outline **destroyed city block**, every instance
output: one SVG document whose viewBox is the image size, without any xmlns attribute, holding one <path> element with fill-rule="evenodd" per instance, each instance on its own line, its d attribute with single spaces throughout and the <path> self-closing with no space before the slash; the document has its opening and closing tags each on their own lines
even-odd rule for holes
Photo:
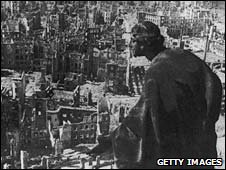
<svg viewBox="0 0 226 170">
<path fill-rule="evenodd" d="M 219 1 L 1 1 L 1 169 L 115 169 L 115 161 L 112 149 L 98 148 L 99 144 L 105 146 L 110 145 L 108 139 L 111 134 L 124 120 L 143 92 L 145 74 L 151 63 L 145 56 L 135 57 L 131 51 L 131 30 L 134 25 L 148 20 L 158 26 L 165 40 L 164 44 L 167 48 L 188 50 L 196 55 L 207 64 L 220 79 L 223 87 L 222 103 L 220 117 L 216 124 L 218 158 L 225 160 L 225 56 L 225 1 Z"/>
</svg>

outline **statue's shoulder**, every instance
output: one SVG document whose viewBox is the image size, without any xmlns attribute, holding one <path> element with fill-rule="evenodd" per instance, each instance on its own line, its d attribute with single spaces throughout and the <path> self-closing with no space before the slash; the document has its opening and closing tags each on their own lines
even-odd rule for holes
<svg viewBox="0 0 226 170">
<path fill-rule="evenodd" d="M 161 52 L 155 56 L 151 63 L 150 70 L 152 70 L 156 68 L 157 67 L 163 66 L 164 65 L 170 60 L 171 60 L 172 57 L 176 55 L 174 54 L 178 53 L 173 49 L 165 49 L 165 50 Z"/>
<path fill-rule="evenodd" d="M 184 50 L 179 48 L 173 49 L 168 48 L 166 49 L 161 52 L 154 58 L 153 62 L 156 62 L 161 60 L 162 61 L 167 60 L 173 57 L 175 58 L 176 56 L 180 56 L 185 54 L 187 52 Z"/>
<path fill-rule="evenodd" d="M 161 64 L 163 65 L 165 63 L 177 64 L 178 63 L 182 64 L 187 63 L 198 63 L 202 62 L 201 59 L 191 52 L 190 51 L 178 48 L 174 49 L 166 49 L 158 54 L 152 61 L 153 66 L 154 65 L 157 64 Z"/>
<path fill-rule="evenodd" d="M 194 57 L 196 56 L 188 51 L 181 49 L 177 48 L 179 49 L 166 49 L 158 54 L 152 61 L 150 66 L 148 70 L 147 71 L 148 76 L 153 76 L 157 75 L 158 76 L 168 74 L 168 73 L 173 71 L 174 69 L 174 72 L 179 69 L 183 70 L 181 71 L 190 70 L 197 70 L 200 66 L 200 61 L 198 61 L 198 57 Z"/>
</svg>

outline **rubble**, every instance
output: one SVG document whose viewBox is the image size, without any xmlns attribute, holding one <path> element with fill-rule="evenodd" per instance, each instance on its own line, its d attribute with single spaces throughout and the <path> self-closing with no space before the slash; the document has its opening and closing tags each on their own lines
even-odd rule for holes
<svg viewBox="0 0 226 170">
<path fill-rule="evenodd" d="M 163 29 L 166 43 L 170 47 L 174 48 L 173 42 L 177 42 L 177 47 L 184 43 L 183 49 L 189 44 L 189 50 L 200 43 L 200 48 L 205 46 L 205 38 L 195 37 L 208 32 L 207 24 L 211 19 L 216 27 L 209 45 L 206 62 L 218 75 L 225 87 L 225 53 L 222 23 L 219 22 L 224 15 L 220 14 L 219 10 L 204 10 L 208 5 L 203 1 L 198 1 L 185 3 L 152 1 L 120 1 L 116 2 L 106 1 L 34 1 L 3 1 L 1 5 L 2 18 L 1 27 L 2 36 L 1 47 L 2 51 L 1 74 L 1 115 L 2 120 L 1 133 L 1 168 L 8 169 L 14 168 L 21 169 L 113 169 L 114 164 L 112 154 L 108 151 L 101 155 L 88 155 L 89 151 L 97 145 L 99 136 L 108 136 L 123 120 L 139 98 L 143 87 L 145 70 L 149 67 L 150 63 L 145 57 L 135 58 L 131 54 L 129 46 L 131 35 L 131 27 L 145 19 L 153 21 Z M 217 147 L 219 151 L 219 157 L 225 158 L 225 154 L 222 150 L 225 139 L 225 123 L 222 119 L 225 115 L 225 90 L 224 92 L 221 116 L 216 126 L 216 130 L 218 137 Z M 206 15 L 187 16 L 190 11 L 199 10 L 193 7 L 204 6 L 200 10 Z M 101 112 L 99 98 L 105 94 L 104 108 Z M 211 0 L 209 5 L 221 7 L 225 5 Z M 185 37 L 189 34 L 194 36 L 182 41 L 177 36 Z M 204 51 L 195 52 L 202 60 Z M 179 10 L 183 11 L 183 18 L 177 14 Z M 219 12 L 219 19 L 215 14 Z M 173 40 L 169 35 L 175 36 Z M 194 19 L 188 17 L 199 17 Z M 192 41 L 188 44 L 186 40 Z"/>
</svg>

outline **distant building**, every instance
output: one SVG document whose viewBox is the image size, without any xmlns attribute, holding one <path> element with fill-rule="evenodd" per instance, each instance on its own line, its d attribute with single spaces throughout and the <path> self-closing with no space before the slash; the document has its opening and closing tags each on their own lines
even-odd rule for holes
<svg viewBox="0 0 226 170">
<path fill-rule="evenodd" d="M 10 14 L 12 16 L 15 14 L 19 13 L 20 7 L 20 1 L 1 1 L 1 9 L 7 9 L 7 10 Z"/>
<path fill-rule="evenodd" d="M 49 145 L 49 136 L 47 132 L 47 127 L 46 104 L 46 100 L 40 99 L 38 98 L 34 100 L 34 108 L 32 117 L 33 119 L 31 129 L 31 140 L 32 146 L 37 147 L 44 147 Z"/>
<path fill-rule="evenodd" d="M 1 68 L 14 69 L 15 63 L 14 65 L 15 61 L 15 55 L 14 44 L 13 42 L 9 43 L 11 42 L 6 43 L 5 41 L 5 43 L 1 43 Z"/>
<path fill-rule="evenodd" d="M 100 35 L 101 37 L 101 33 L 100 28 L 91 27 L 87 29 L 87 39 L 88 41 L 93 42 L 95 43 L 96 41 L 97 40 L 101 38 Z"/>
<path fill-rule="evenodd" d="M 82 55 L 81 53 L 77 52 L 71 52 L 73 53 L 69 53 L 70 64 L 69 68 L 70 72 L 81 73 L 83 72 L 82 67 L 83 60 Z"/>
<path fill-rule="evenodd" d="M 32 69 L 33 52 L 33 46 L 32 42 L 26 41 L 28 42 L 26 42 L 15 44 L 15 65 L 14 69 L 17 70 L 21 70 L 28 71 Z"/>
<path fill-rule="evenodd" d="M 223 57 L 221 58 L 225 57 L 225 45 L 226 44 L 215 41 L 211 41 L 210 44 L 210 46 L 209 50 L 217 55 Z"/>
<path fill-rule="evenodd" d="M 140 95 L 141 94 L 143 90 L 144 80 L 145 70 L 150 66 L 150 62 L 145 56 L 141 56 L 139 59 L 134 57 L 130 58 L 130 67 L 127 71 L 127 75 L 129 88 L 129 92 L 132 94 L 136 94 Z"/>
<path fill-rule="evenodd" d="M 194 51 L 198 51 L 203 50 L 204 52 L 206 39 L 204 38 L 193 38 L 191 41 L 190 46 L 193 52 Z"/>
<path fill-rule="evenodd" d="M 63 120 L 65 122 L 69 122 L 71 123 L 66 126 L 68 127 L 72 127 L 68 129 L 66 134 L 64 133 L 61 137 L 62 142 L 63 140 L 63 144 L 65 147 L 69 147 L 83 143 L 96 143 L 97 118 L 96 109 L 86 109 L 71 107 L 60 106 L 57 110 L 51 111 L 47 111 L 47 118 L 51 123 L 52 127 L 55 129 L 61 129 L 63 124 Z M 105 135 L 109 134 L 109 131 L 110 117 L 108 113 L 101 113 L 100 116 L 100 130 L 103 135 Z"/>
<path fill-rule="evenodd" d="M 202 2 L 204 1 L 180 1 L 180 6 L 184 8 L 188 7 L 192 7 L 190 6 L 195 7 L 198 5 L 202 5 Z"/>
<path fill-rule="evenodd" d="M 187 35 L 191 37 L 194 36 L 199 37 L 204 35 L 201 34 L 206 33 L 207 29 L 206 25 L 210 22 L 210 20 L 206 18 L 207 19 L 201 19 L 203 18 L 197 19 L 186 19 L 183 17 L 178 17 L 176 18 L 166 19 L 164 26 L 169 27 L 167 28 L 168 32 L 167 32 L 169 36 L 174 38 L 178 38 L 183 35 Z"/>
<path fill-rule="evenodd" d="M 2 68 L 6 68 L 11 69 L 28 71 L 32 68 L 33 52 L 33 45 L 32 41 L 31 41 L 26 38 L 24 33 L 20 32 L 18 27 L 19 23 L 13 20 L 9 20 L 8 23 L 7 28 L 3 33 L 2 31 L 1 52 L 2 56 L 1 57 L 2 62 L 1 64 Z"/>
<path fill-rule="evenodd" d="M 152 13 L 144 12 L 138 12 L 137 16 L 138 22 L 147 21 L 149 21 L 159 26 L 160 27 L 164 25 L 165 21 L 165 16 L 157 15 Z"/>
<path fill-rule="evenodd" d="M 111 22 L 111 15 L 112 13 L 108 11 L 109 12 L 104 12 L 104 19 L 105 23 L 109 25 Z"/>
<path fill-rule="evenodd" d="M 34 46 L 33 51 L 34 55 L 33 60 L 33 70 L 36 71 L 41 71 L 41 70 L 45 64 L 45 59 L 46 61 L 44 49 L 45 47 L 43 42 L 39 40 L 38 40 L 34 42 Z"/>
<path fill-rule="evenodd" d="M 47 1 L 45 2 L 47 6 L 47 10 L 50 11 L 54 9 L 54 4 L 55 6 L 56 1 Z"/>
<path fill-rule="evenodd" d="M 106 84 L 109 90 L 114 92 L 116 94 L 127 94 L 128 92 L 128 88 L 126 84 L 126 76 L 127 66 L 125 65 L 120 65 L 118 66 L 117 64 L 107 63 L 106 66 L 106 75 L 107 73 L 106 80 Z"/>
<path fill-rule="evenodd" d="M 50 15 L 50 28 L 51 26 L 50 30 L 52 28 L 57 30 L 59 27 L 59 15 Z"/>
<path fill-rule="evenodd" d="M 66 15 L 64 13 L 60 13 L 58 14 L 59 16 L 59 26 L 58 30 L 63 32 L 65 30 L 66 26 L 66 20 L 65 22 L 66 18 Z"/>
</svg>

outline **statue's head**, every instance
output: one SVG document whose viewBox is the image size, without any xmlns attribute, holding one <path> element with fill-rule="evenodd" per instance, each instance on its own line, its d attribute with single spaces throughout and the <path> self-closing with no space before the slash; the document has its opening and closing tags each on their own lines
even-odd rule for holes
<svg viewBox="0 0 226 170">
<path fill-rule="evenodd" d="M 163 48 L 164 37 L 160 34 L 160 30 L 157 25 L 153 24 L 153 23 L 148 21 L 144 21 L 144 22 L 137 24 L 133 27 L 131 32 L 132 34 L 131 43 L 130 41 L 130 46 L 132 50 L 134 56 L 145 56 L 150 60 L 152 60 L 155 55 L 160 52 Z"/>
</svg>

